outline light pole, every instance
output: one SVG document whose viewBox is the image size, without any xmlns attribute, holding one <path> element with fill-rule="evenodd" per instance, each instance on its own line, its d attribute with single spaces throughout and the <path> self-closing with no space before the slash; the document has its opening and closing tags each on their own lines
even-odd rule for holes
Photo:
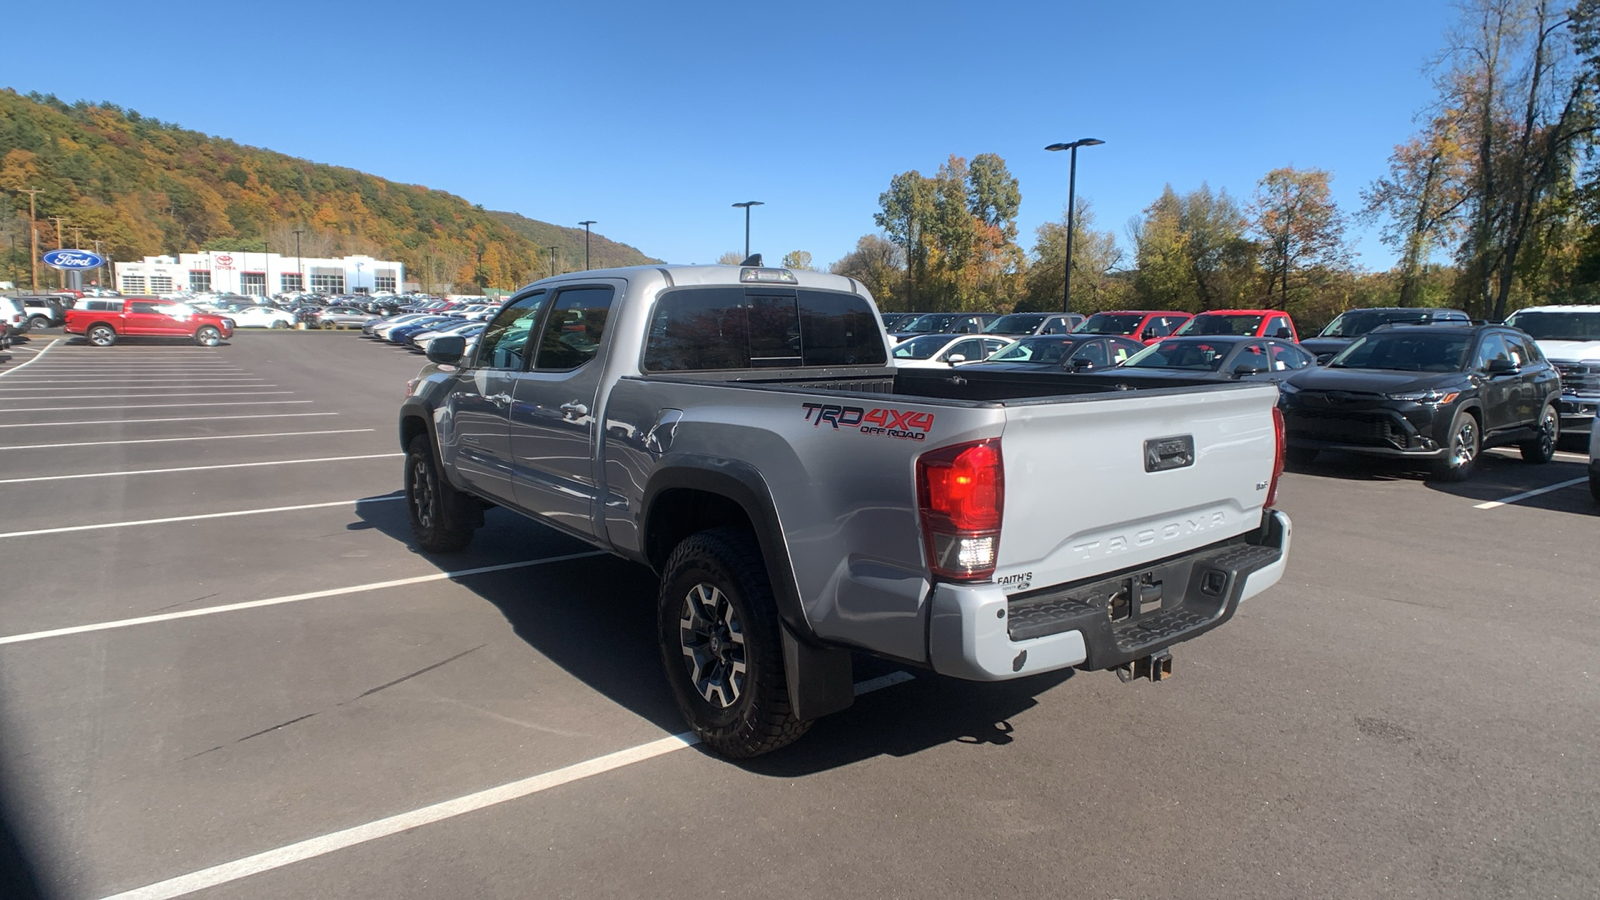
<svg viewBox="0 0 1600 900">
<path fill-rule="evenodd" d="M 301 236 L 304 230 L 298 228 L 293 230 L 295 237 L 295 244 L 297 263 L 297 291 L 303 293 L 305 289 L 303 270 L 303 265 L 301 257 Z"/>
<path fill-rule="evenodd" d="M 356 283 L 352 290 L 352 294 L 359 293 L 360 283 L 361 279 L 360 276 L 363 263 L 359 261 L 355 262 L 356 274 Z"/>
<path fill-rule="evenodd" d="M 1045 147 L 1047 151 L 1070 150 L 1068 215 L 1063 303 L 1063 313 L 1070 312 L 1070 291 L 1072 264 L 1072 252 L 1075 212 L 1075 174 L 1077 149 L 1081 146 L 1093 146 L 1103 144 L 1103 140 L 1092 138 L 1084 138 L 1068 143 L 1056 143 Z"/>
<path fill-rule="evenodd" d="M 744 256 L 748 259 L 750 255 L 750 208 L 754 206 L 765 205 L 760 201 L 747 201 L 733 204 L 731 205 L 736 208 L 743 208 L 745 211 L 745 241 Z"/>
<path fill-rule="evenodd" d="M 43 189 L 19 189 L 19 193 L 27 193 L 30 197 L 31 264 L 32 291 L 37 294 L 39 290 L 38 281 L 38 264 L 39 260 L 37 218 L 36 213 L 36 194 L 43 192 Z"/>
<path fill-rule="evenodd" d="M 556 274 L 556 253 L 558 246 L 556 245 L 552 245 L 547 247 L 550 253 L 551 278 Z"/>
<path fill-rule="evenodd" d="M 580 224 L 585 227 L 585 270 L 590 270 L 590 226 L 597 224 L 596 220 L 583 220 Z"/>
</svg>

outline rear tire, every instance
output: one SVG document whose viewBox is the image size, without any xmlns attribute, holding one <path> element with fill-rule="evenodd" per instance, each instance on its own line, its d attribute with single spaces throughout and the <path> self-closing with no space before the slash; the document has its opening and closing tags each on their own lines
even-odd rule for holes
<svg viewBox="0 0 1600 900">
<path fill-rule="evenodd" d="M 1435 465 L 1434 474 L 1440 480 L 1450 482 L 1461 482 L 1467 480 L 1475 470 L 1481 450 L 1481 430 L 1478 420 L 1469 410 L 1458 410 L 1453 418 L 1449 433 L 1448 455 Z"/>
<path fill-rule="evenodd" d="M 290 326 L 284 321 L 280 319 L 279 320 L 275 320 L 271 323 L 270 328 L 275 329 L 286 329 Z"/>
<path fill-rule="evenodd" d="M 1534 439 L 1520 443 L 1519 448 L 1522 458 L 1526 462 L 1536 464 L 1546 464 L 1554 459 L 1560 437 L 1560 427 L 1559 416 L 1555 407 L 1547 404 L 1544 408 L 1537 424 L 1539 435 Z"/>
<path fill-rule="evenodd" d="M 220 330 L 213 326 L 203 326 L 197 330 L 194 336 L 195 344 L 207 347 L 215 347 L 220 345 L 222 341 L 222 336 Z"/>
<path fill-rule="evenodd" d="M 97 347 L 111 347 L 117 342 L 117 334 L 111 326 L 102 324 L 97 324 L 88 329 L 86 336 L 89 343 Z"/>
<path fill-rule="evenodd" d="M 811 722 L 797 719 L 790 705 L 775 601 L 762 557 L 753 535 L 740 529 L 712 529 L 692 535 L 677 546 L 665 566 L 658 603 L 658 635 L 666 674 L 681 712 L 693 731 L 709 749 L 727 758 L 744 759 L 768 753 L 795 741 L 807 731 Z"/>
<path fill-rule="evenodd" d="M 31 331 L 39 331 L 51 327 L 51 320 L 43 316 L 35 316 L 29 320 Z"/>
<path fill-rule="evenodd" d="M 454 552 L 465 548 L 472 540 L 477 523 L 462 513 L 473 500 L 449 485 L 439 471 L 430 439 L 425 433 L 414 437 L 408 445 L 404 480 L 405 496 L 411 528 L 418 545 L 425 551 L 437 553 Z"/>
</svg>

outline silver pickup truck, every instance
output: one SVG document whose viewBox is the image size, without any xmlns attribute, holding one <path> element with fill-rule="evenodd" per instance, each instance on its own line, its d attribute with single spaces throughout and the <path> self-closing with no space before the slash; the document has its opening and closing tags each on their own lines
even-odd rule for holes
<svg viewBox="0 0 1600 900">
<path fill-rule="evenodd" d="M 405 489 L 415 538 L 430 553 L 463 548 L 491 505 L 515 510 L 659 573 L 658 634 L 668 680 L 691 728 L 711 749 L 734 758 L 762 754 L 799 738 L 812 720 L 853 702 L 852 653 L 864 653 L 966 679 L 1000 681 L 1073 666 L 1159 680 L 1171 671 L 1168 647 L 1217 626 L 1282 575 L 1290 537 L 1290 519 L 1272 508 L 1285 447 L 1275 385 L 1208 381 L 1143 383 L 1131 371 L 1081 375 L 894 369 L 872 298 L 848 277 L 762 267 L 746 266 L 641 267 L 575 273 L 535 282 L 508 300 L 466 358 L 459 337 L 436 338 L 399 414 Z"/>
</svg>

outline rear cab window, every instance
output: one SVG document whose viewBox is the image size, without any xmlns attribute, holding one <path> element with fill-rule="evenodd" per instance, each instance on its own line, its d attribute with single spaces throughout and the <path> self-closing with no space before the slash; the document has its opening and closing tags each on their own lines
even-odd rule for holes
<svg viewBox="0 0 1600 900">
<path fill-rule="evenodd" d="M 699 371 L 762 368 L 801 368 L 842 366 L 887 366 L 887 353 L 878 320 L 867 300 L 857 294 L 810 289 L 777 289 L 769 287 L 718 286 L 669 289 L 658 296 L 640 364 L 644 372 Z"/>
</svg>

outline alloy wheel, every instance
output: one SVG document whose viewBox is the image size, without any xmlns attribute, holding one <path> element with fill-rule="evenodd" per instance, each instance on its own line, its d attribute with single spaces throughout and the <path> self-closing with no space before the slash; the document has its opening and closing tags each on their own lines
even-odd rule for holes
<svg viewBox="0 0 1600 900">
<path fill-rule="evenodd" d="M 419 459 L 414 462 L 412 470 L 412 494 L 413 512 L 419 526 L 424 529 L 432 528 L 433 521 L 434 495 L 433 475 L 427 461 Z"/>
<path fill-rule="evenodd" d="M 1470 465 L 1477 453 L 1476 442 L 1476 421 L 1468 415 L 1460 425 L 1452 438 L 1452 461 L 1455 467 L 1460 468 Z"/>
<path fill-rule="evenodd" d="M 735 608 L 728 598 L 714 585 L 702 583 L 694 586 L 685 596 L 679 626 L 680 644 L 691 682 L 701 697 L 715 708 L 726 709 L 738 701 L 744 690 L 747 667 L 744 629 Z"/>
</svg>

